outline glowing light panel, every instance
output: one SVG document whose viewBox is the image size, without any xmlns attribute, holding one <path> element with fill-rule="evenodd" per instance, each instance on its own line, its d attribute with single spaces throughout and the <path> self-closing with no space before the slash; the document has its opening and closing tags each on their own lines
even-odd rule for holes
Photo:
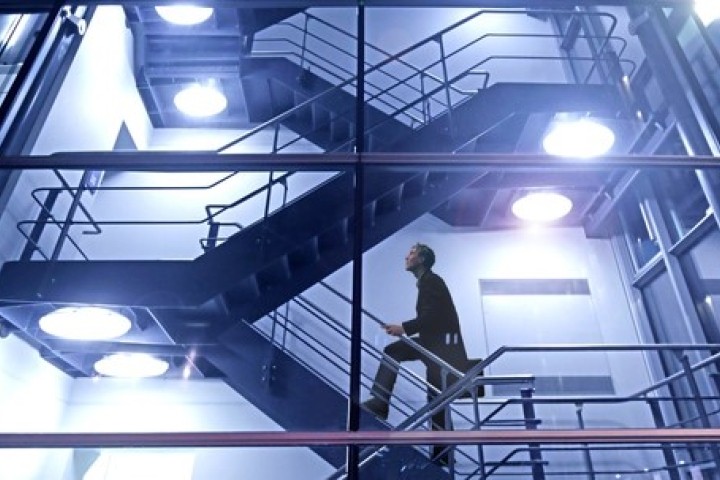
<svg viewBox="0 0 720 480">
<path fill-rule="evenodd" d="M 169 369 L 169 363 L 146 354 L 138 353 L 117 353 L 105 357 L 95 363 L 94 367 L 96 372 L 102 375 L 107 376 L 129 378 L 145 378 L 163 375 Z"/>
<path fill-rule="evenodd" d="M 201 23 L 209 19 L 213 13 L 213 8 L 207 7 L 201 7 L 189 5 L 177 5 L 173 6 L 157 6 L 155 9 L 159 16 L 168 22 L 179 25 L 193 25 Z"/>
<path fill-rule="evenodd" d="M 705 26 L 707 26 L 714 21 L 720 18 L 720 3 L 716 0 L 696 0 L 694 8 L 696 13 Z"/>
<path fill-rule="evenodd" d="M 563 217 L 569 213 L 572 208 L 572 201 L 568 198 L 560 194 L 551 192 L 538 192 L 531 193 L 517 200 L 512 207 L 512 211 L 515 216 L 523 220 L 542 223 L 556 220 Z"/>
<path fill-rule="evenodd" d="M 207 117 L 219 114 L 227 108 L 227 98 L 215 88 L 195 84 L 182 90 L 175 96 L 174 101 L 175 105 L 179 110 L 187 115 L 194 117 Z"/>
<path fill-rule="evenodd" d="M 105 340 L 119 337 L 130 331 L 131 323 L 129 319 L 115 311 L 99 307 L 62 307 L 42 317 L 39 322 L 40 329 L 51 335 L 68 339 L 79 340 Z"/>
<path fill-rule="evenodd" d="M 583 119 L 576 121 L 558 123 L 543 140 L 543 147 L 548 154 L 561 156 L 590 157 L 598 156 L 608 152 L 615 142 L 615 136 L 611 129 L 604 125 L 587 119 Z"/>
</svg>

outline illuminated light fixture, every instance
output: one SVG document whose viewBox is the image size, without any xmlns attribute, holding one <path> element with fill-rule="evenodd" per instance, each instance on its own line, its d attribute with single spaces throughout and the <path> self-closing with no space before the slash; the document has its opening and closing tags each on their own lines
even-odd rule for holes
<svg viewBox="0 0 720 480">
<path fill-rule="evenodd" d="M 115 311 L 105 308 L 88 306 L 80 307 L 66 307 L 60 308 L 43 316 L 39 321 L 39 325 L 42 331 L 54 336 L 75 340 L 105 340 L 119 337 L 130 331 L 131 323 L 127 317 Z"/>
<path fill-rule="evenodd" d="M 572 203 L 570 199 L 560 194 L 551 192 L 536 192 L 528 194 L 514 202 L 512 206 L 512 211 L 515 216 L 523 220 L 539 223 L 550 222 L 561 218 L 568 214 L 572 208 Z"/>
<path fill-rule="evenodd" d="M 720 3 L 716 0 L 695 0 L 695 4 L 694 6 L 695 12 L 706 27 L 714 21 L 720 18 Z"/>
<path fill-rule="evenodd" d="M 594 121 L 586 119 L 581 120 L 557 123 L 543 141 L 543 147 L 548 154 L 561 156 L 582 157 L 595 157 L 608 152 L 615 142 L 615 134 L 606 126 Z"/>
<path fill-rule="evenodd" d="M 176 5 L 174 6 L 158 6 L 154 8 L 161 18 L 167 22 L 179 25 L 195 25 L 206 21 L 213 15 L 213 8 L 207 7 L 201 7 L 189 5 Z"/>
<path fill-rule="evenodd" d="M 227 100 L 225 96 L 216 89 L 210 86 L 202 86 L 197 83 L 178 92 L 174 98 L 175 105 L 179 110 L 187 115 L 194 117 L 207 117 L 216 115 L 225 110 L 227 106 Z"/>
<path fill-rule="evenodd" d="M 168 362 L 154 357 L 147 354 L 137 353 L 117 353 L 105 357 L 95 363 L 94 366 L 95 371 L 101 375 L 107 376 L 127 378 L 144 378 L 160 376 L 167 372 L 169 366 Z"/>
</svg>

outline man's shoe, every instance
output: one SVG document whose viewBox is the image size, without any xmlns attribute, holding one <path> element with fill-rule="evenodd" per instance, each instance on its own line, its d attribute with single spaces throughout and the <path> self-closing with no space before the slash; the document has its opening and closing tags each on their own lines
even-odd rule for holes
<svg viewBox="0 0 720 480">
<path fill-rule="evenodd" d="M 389 404 L 376 397 L 373 397 L 360 404 L 362 408 L 371 413 L 378 418 L 382 420 L 387 420 L 389 412 Z"/>
</svg>

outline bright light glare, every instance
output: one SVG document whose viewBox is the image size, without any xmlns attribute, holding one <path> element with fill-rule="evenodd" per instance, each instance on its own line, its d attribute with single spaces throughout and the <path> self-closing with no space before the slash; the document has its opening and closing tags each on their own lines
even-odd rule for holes
<svg viewBox="0 0 720 480">
<path fill-rule="evenodd" d="M 717 0 L 695 0 L 695 11 L 698 16 L 704 25 L 707 26 L 714 21 L 720 18 L 720 2 Z"/>
<path fill-rule="evenodd" d="M 102 375 L 115 377 L 134 378 L 143 378 L 159 376 L 165 373 L 169 367 L 169 363 L 146 354 L 138 353 L 117 353 L 105 357 L 95 363 L 94 367 L 97 372 Z"/>
<path fill-rule="evenodd" d="M 179 110 L 188 115 L 194 117 L 207 117 L 219 114 L 227 107 L 227 100 L 225 96 L 215 88 L 195 84 L 182 90 L 175 96 L 174 101 L 175 105 Z"/>
<path fill-rule="evenodd" d="M 2 38 L 0 41 L 6 44 L 6 48 L 11 48 L 16 45 L 18 41 L 23 35 L 31 18 L 30 14 L 25 14 L 19 15 L 10 15 L 8 24 L 6 29 L 2 34 Z"/>
<path fill-rule="evenodd" d="M 189 5 L 177 5 L 173 6 L 157 6 L 155 9 L 159 16 L 168 22 L 180 25 L 193 25 L 201 23 L 209 19 L 213 13 L 213 8 L 207 7 L 201 7 Z"/>
<path fill-rule="evenodd" d="M 561 194 L 550 192 L 538 192 L 531 193 L 519 199 L 513 204 L 512 209 L 513 214 L 520 219 L 532 222 L 549 222 L 563 217 L 569 213 L 572 208 L 572 204 L 571 200 Z"/>
<path fill-rule="evenodd" d="M 588 157 L 598 156 L 608 152 L 615 142 L 615 135 L 607 126 L 584 118 L 578 121 L 558 123 L 543 140 L 543 147 L 548 154 L 561 156 Z"/>
<path fill-rule="evenodd" d="M 51 335 L 68 339 L 79 340 L 105 340 L 119 337 L 128 332 L 131 327 L 131 323 L 129 319 L 115 311 L 99 307 L 62 307 L 42 317 L 39 322 L 40 329 Z"/>
</svg>

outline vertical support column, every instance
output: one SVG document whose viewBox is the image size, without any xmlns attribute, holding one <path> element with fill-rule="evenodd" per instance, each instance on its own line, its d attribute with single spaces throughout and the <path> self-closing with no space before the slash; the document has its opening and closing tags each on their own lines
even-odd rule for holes
<svg viewBox="0 0 720 480">
<path fill-rule="evenodd" d="M 478 431 L 481 429 L 480 421 L 479 400 L 479 385 L 473 385 L 472 392 L 473 411 L 474 419 L 474 429 Z M 486 475 L 483 445 L 480 443 L 477 444 L 478 464 L 478 470 L 480 474 L 480 479 L 486 479 Z"/>
<path fill-rule="evenodd" d="M 672 245 L 672 241 L 653 187 L 645 178 L 639 184 L 643 197 L 643 204 L 649 218 L 650 228 L 654 233 L 667 270 L 668 276 L 672 285 L 678 305 L 682 315 L 688 335 L 687 339 L 672 339 L 672 341 L 681 342 L 686 341 L 701 344 L 706 342 L 701 327 L 700 319 L 695 308 L 693 299 L 686 279 L 678 258 L 670 254 L 669 250 Z"/>
<path fill-rule="evenodd" d="M 588 480 L 595 480 L 595 474 L 591 454 L 589 448 L 589 444 L 582 444 L 583 450 L 584 459 L 588 473 Z M 578 425 L 581 430 L 585 430 L 585 425 L 583 415 L 583 405 L 580 401 L 575 404 L 576 408 L 576 414 L 578 422 Z"/>
<path fill-rule="evenodd" d="M 455 128 L 452 110 L 453 110 L 452 101 L 450 90 L 449 77 L 444 44 L 442 36 L 440 35 L 433 38 L 439 45 L 440 50 L 441 62 L 443 73 L 443 83 L 445 88 L 446 100 L 447 103 L 448 133 L 451 139 L 455 136 Z"/>
<path fill-rule="evenodd" d="M 86 188 L 89 177 L 89 171 L 85 171 L 81 178 L 76 192 L 73 196 L 70 190 L 69 192 L 72 196 L 72 201 L 66 216 L 66 218 L 62 225 L 62 228 L 51 256 L 51 260 L 58 260 L 65 242 L 69 235 L 70 229 L 73 224 L 75 215 L 81 203 L 81 198 Z"/>
<path fill-rule="evenodd" d="M 666 444 L 662 444 L 662 451 L 667 468 L 667 470 L 670 480 L 681 480 L 681 477 L 677 467 L 678 463 L 674 453 L 673 449 Z M 656 428 L 665 428 L 666 426 L 658 400 L 652 399 L 647 399 Z"/>
<path fill-rule="evenodd" d="M 364 230 L 364 190 L 365 172 L 362 158 L 365 148 L 365 124 L 364 120 L 365 108 L 364 104 L 365 96 L 365 11 L 364 0 L 358 0 L 357 13 L 357 57 L 356 62 L 357 76 L 355 114 L 356 134 L 355 142 L 358 159 L 355 169 L 353 234 L 352 301 L 350 350 L 349 354 L 350 366 L 349 395 L 347 422 L 347 431 L 358 431 L 360 427 L 360 403 L 362 344 L 362 269 Z M 346 455 L 347 480 L 360 480 L 359 470 L 360 450 L 358 445 L 348 445 Z"/>
<path fill-rule="evenodd" d="M 693 372 L 690 361 L 687 355 L 684 354 L 679 358 L 694 399 L 698 413 L 699 418 L 703 428 L 709 429 L 713 427 L 710 422 L 707 410 L 703 401 L 701 393 Z M 720 451 L 716 443 L 710 443 L 708 447 L 712 458 L 716 466 L 716 470 L 720 470 Z"/>
<path fill-rule="evenodd" d="M 60 193 L 60 189 L 55 189 L 49 190 L 46 198 L 42 205 L 41 210 L 34 225 L 21 255 L 20 259 L 24 261 L 31 260 L 34 252 L 37 251 L 44 255 L 38 247 L 40 239 L 47 224 L 48 220 L 52 218 L 52 211 L 56 203 Z"/>
<path fill-rule="evenodd" d="M 654 7 L 628 7 L 632 20 L 631 31 L 637 34 L 659 87 L 671 110 L 676 117 L 680 136 L 690 155 L 709 155 L 720 156 L 720 143 L 717 138 L 718 130 L 718 123 L 714 116 L 707 100 L 690 66 L 661 9 Z M 720 204 L 705 172 L 697 171 L 701 187 L 713 211 L 714 218 L 720 227 Z"/>
<path fill-rule="evenodd" d="M 527 430 L 537 430 L 537 421 L 533 401 L 532 403 L 533 388 L 522 388 L 521 392 L 523 416 Z M 545 475 L 541 452 L 539 444 L 535 443 L 529 443 L 529 456 L 532 463 L 532 476 L 533 480 L 545 480 Z"/>
</svg>

